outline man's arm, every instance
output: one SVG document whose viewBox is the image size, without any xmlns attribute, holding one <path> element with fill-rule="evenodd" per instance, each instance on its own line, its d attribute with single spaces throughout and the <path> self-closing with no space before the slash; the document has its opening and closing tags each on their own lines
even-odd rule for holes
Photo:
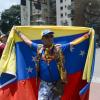
<svg viewBox="0 0 100 100">
<path fill-rule="evenodd" d="M 15 29 L 14 29 L 17 34 L 25 43 L 31 47 L 32 45 L 32 41 L 27 38 L 24 34 L 19 31 L 18 31 Z"/>
<path fill-rule="evenodd" d="M 84 35 L 77 39 L 76 39 L 71 42 L 70 43 L 71 47 L 72 46 L 76 45 L 82 42 L 88 38 L 89 36 L 88 32 L 87 34 Z"/>
</svg>

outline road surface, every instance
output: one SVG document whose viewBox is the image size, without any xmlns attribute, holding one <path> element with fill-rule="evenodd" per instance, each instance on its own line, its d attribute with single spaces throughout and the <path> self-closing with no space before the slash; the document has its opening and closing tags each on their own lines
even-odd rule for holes
<svg viewBox="0 0 100 100">
<path fill-rule="evenodd" d="M 96 51 L 96 55 L 95 64 L 94 73 L 92 81 L 90 88 L 90 91 L 89 100 L 100 100 L 100 48 L 97 48 Z"/>
</svg>

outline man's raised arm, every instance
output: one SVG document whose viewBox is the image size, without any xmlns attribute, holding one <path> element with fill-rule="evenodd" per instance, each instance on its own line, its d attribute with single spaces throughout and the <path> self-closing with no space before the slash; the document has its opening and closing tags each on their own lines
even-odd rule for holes
<svg viewBox="0 0 100 100">
<path fill-rule="evenodd" d="M 72 45 L 73 46 L 78 44 L 82 42 L 88 38 L 89 38 L 89 33 L 86 34 L 76 39 L 71 42 L 70 41 L 70 45 Z"/>
<path fill-rule="evenodd" d="M 32 45 L 32 41 L 28 38 L 22 33 L 14 28 L 15 33 L 28 45 L 31 47 Z"/>
</svg>

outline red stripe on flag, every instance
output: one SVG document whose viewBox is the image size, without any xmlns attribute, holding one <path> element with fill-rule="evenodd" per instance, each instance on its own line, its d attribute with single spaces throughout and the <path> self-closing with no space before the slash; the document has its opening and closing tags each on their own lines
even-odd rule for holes
<svg viewBox="0 0 100 100">
<path fill-rule="evenodd" d="M 38 92 L 39 82 L 37 87 L 36 83 L 36 79 L 34 78 L 30 78 L 32 79 L 23 80 L 10 84 L 1 89 L 0 90 L 0 100 L 37 100 L 38 96 Z M 84 81 L 82 81 L 82 71 L 72 74 L 68 75 L 68 82 L 65 86 L 64 91 L 64 93 L 61 99 L 62 100 L 89 100 L 87 99 L 86 98 L 88 98 L 88 94 L 86 95 L 85 95 L 85 99 L 80 98 L 79 92 L 86 84 L 86 82 Z"/>
<path fill-rule="evenodd" d="M 79 93 L 82 88 L 86 85 L 86 81 L 83 81 L 82 78 L 82 71 L 72 74 L 68 75 L 68 83 L 65 85 L 64 94 L 61 99 L 62 100 L 81 100 Z M 87 100 L 86 98 L 85 100 Z"/>
<path fill-rule="evenodd" d="M 31 78 L 31 79 L 19 81 L 15 83 L 10 84 L 5 87 L 2 89 L 0 89 L 0 100 L 37 100 L 38 93 L 37 95 L 38 91 L 38 86 L 36 86 L 36 80 L 33 78 Z"/>
</svg>

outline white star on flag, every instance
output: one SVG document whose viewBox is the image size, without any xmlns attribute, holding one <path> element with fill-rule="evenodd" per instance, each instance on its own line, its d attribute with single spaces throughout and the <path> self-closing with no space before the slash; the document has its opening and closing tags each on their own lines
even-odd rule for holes
<svg viewBox="0 0 100 100">
<path fill-rule="evenodd" d="M 79 55 L 83 57 L 85 55 L 85 51 L 83 51 L 81 50 Z"/>
<path fill-rule="evenodd" d="M 72 53 L 75 48 L 72 46 L 70 46 L 70 50 Z"/>
<path fill-rule="evenodd" d="M 27 70 L 28 73 L 32 73 L 33 68 L 29 66 L 26 70 Z"/>
<path fill-rule="evenodd" d="M 36 57 L 32 56 L 32 61 L 36 61 Z"/>
</svg>

